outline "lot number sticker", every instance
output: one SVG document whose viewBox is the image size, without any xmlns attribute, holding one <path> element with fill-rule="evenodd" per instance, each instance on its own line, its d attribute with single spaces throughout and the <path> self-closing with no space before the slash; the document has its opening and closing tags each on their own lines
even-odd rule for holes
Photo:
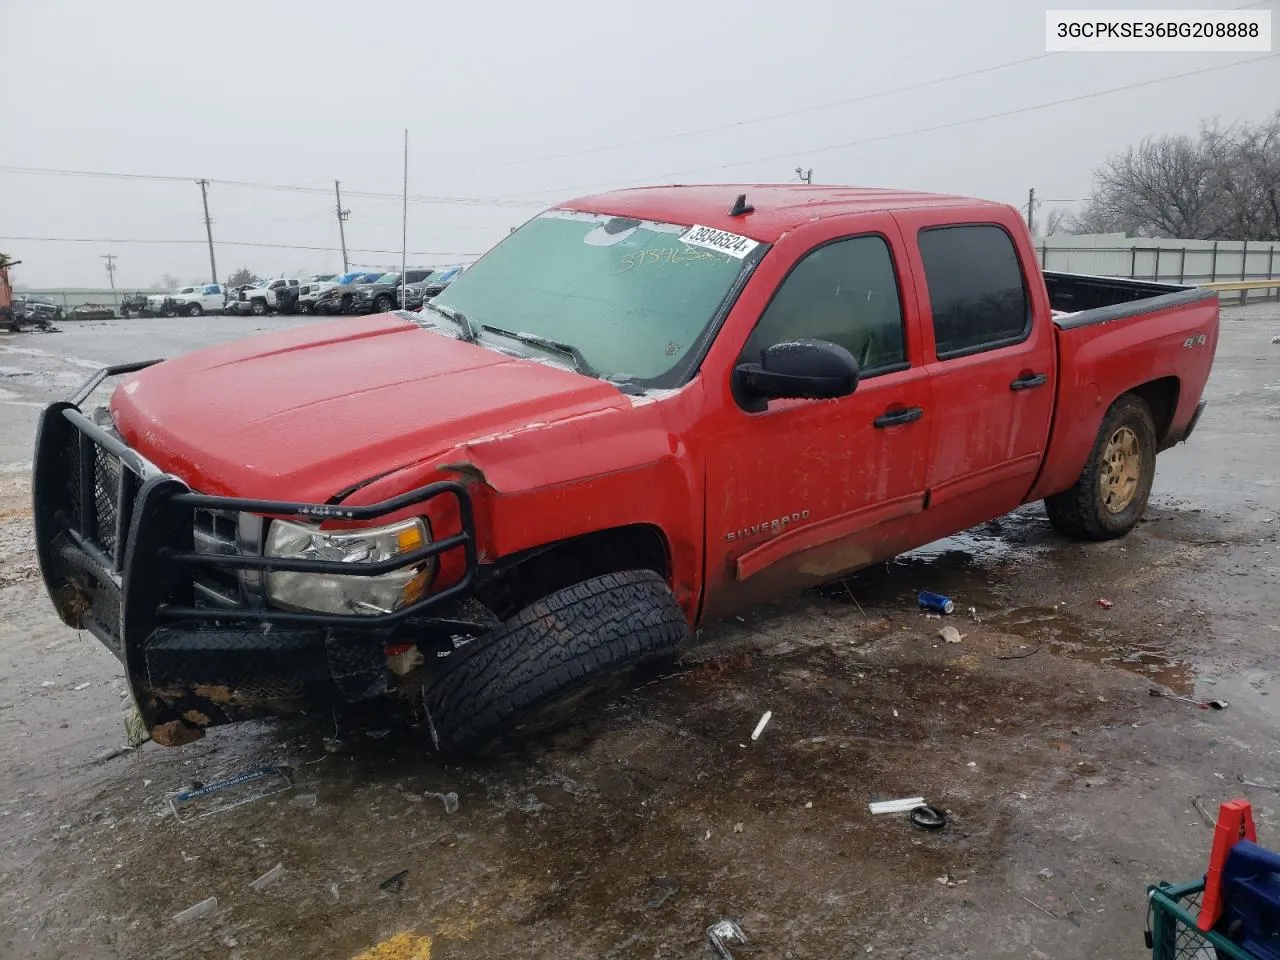
<svg viewBox="0 0 1280 960">
<path fill-rule="evenodd" d="M 757 241 L 727 231 L 700 225 L 695 225 L 678 238 L 682 243 L 719 252 L 741 260 L 759 245 Z"/>
</svg>

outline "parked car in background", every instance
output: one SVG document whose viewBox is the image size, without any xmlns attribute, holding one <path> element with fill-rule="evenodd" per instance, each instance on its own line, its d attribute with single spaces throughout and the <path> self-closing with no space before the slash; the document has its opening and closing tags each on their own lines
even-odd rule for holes
<svg viewBox="0 0 1280 960">
<path fill-rule="evenodd" d="M 401 276 L 399 272 L 387 272 L 371 282 L 356 286 L 354 308 L 357 313 L 383 313 L 400 307 L 400 296 Z M 409 284 L 422 282 L 434 274 L 434 268 L 414 268 L 405 270 L 405 282 Z"/>
<path fill-rule="evenodd" d="M 45 324 L 64 319 L 64 309 L 48 296 L 23 294 L 15 297 L 13 301 L 12 312 L 14 319 L 26 323 Z"/>
<path fill-rule="evenodd" d="M 383 275 L 383 271 L 359 271 L 343 274 L 334 285 L 322 290 L 311 307 L 317 312 L 330 314 L 349 313 L 355 309 L 356 299 L 356 290 L 359 285 L 373 282 Z"/>
<path fill-rule="evenodd" d="M 465 265 L 457 265 L 438 270 L 425 280 L 417 283 L 410 283 L 406 288 L 406 295 L 403 309 L 414 311 L 421 310 L 425 302 L 442 292 L 465 269 Z"/>
<path fill-rule="evenodd" d="M 294 301 L 289 292 L 295 293 L 300 284 L 297 279 L 283 278 L 275 278 L 270 280 L 260 281 L 258 286 L 240 289 L 235 306 L 236 312 L 242 315 L 262 315 L 279 310 L 282 304 L 290 304 Z M 281 291 L 290 291 L 285 293 L 281 297 Z"/>
<path fill-rule="evenodd" d="M 84 321 L 93 320 L 106 320 L 115 318 L 115 310 L 110 304 L 82 303 L 72 308 L 68 315 L 67 319 Z"/>
<path fill-rule="evenodd" d="M 195 317 L 207 313 L 216 313 L 223 310 L 226 300 L 223 284 L 214 283 L 196 287 L 193 292 L 180 292 L 171 298 L 173 309 L 178 314 Z"/>
<path fill-rule="evenodd" d="M 142 315 L 147 310 L 147 295 L 141 292 L 127 295 L 121 300 L 119 308 L 120 315 L 125 318 L 129 318 Z"/>
<path fill-rule="evenodd" d="M 176 315 L 178 309 L 176 302 L 178 298 L 184 298 L 199 291 L 200 287 L 196 285 L 190 285 L 169 293 L 161 293 L 151 294 L 146 297 L 146 304 L 142 314 L 152 316 L 161 316 L 170 317 Z"/>
<path fill-rule="evenodd" d="M 302 277 L 298 289 L 297 309 L 302 313 L 310 313 L 314 308 L 315 302 L 322 291 L 335 284 L 339 279 L 339 275 L 327 274 Z"/>
</svg>

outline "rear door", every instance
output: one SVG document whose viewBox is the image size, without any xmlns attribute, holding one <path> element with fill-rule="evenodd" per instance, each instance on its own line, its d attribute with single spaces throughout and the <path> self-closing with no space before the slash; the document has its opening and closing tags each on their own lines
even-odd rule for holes
<svg viewBox="0 0 1280 960">
<path fill-rule="evenodd" d="M 989 221 L 956 222 L 955 214 L 944 209 L 904 212 L 898 216 L 906 241 L 914 246 L 916 291 L 920 306 L 935 414 L 929 418 L 929 458 L 926 481 L 927 507 L 917 520 L 917 541 L 926 543 L 1013 510 L 1024 500 L 1037 474 L 1047 442 L 1055 390 L 1055 365 L 1052 327 L 1042 297 L 1035 297 L 1029 278 L 1039 269 L 1024 234 L 998 216 Z"/>
</svg>

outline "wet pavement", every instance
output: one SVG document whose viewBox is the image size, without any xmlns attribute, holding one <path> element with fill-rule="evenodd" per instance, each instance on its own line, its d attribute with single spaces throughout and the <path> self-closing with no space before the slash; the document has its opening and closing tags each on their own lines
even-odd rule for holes
<svg viewBox="0 0 1280 960">
<path fill-rule="evenodd" d="M 1054 535 L 1038 505 L 843 581 L 705 630 L 697 649 L 582 725 L 487 761 L 441 767 L 419 732 L 379 717 L 305 719 L 224 728 L 185 748 L 155 746 L 103 760 L 126 739 L 123 674 L 98 642 L 60 626 L 41 590 L 30 545 L 29 456 L 39 405 L 70 393 L 95 365 L 174 353 L 298 320 L 215 318 L 94 323 L 0 340 L 0 796 L 0 957 L 356 957 L 380 944 L 383 957 L 709 958 L 705 928 L 723 917 L 738 920 L 751 942 L 731 945 L 735 957 L 1142 957 L 1146 884 L 1200 876 L 1212 836 L 1199 811 L 1241 794 L 1252 800 L 1261 841 L 1280 847 L 1280 792 L 1239 782 L 1280 784 L 1273 689 L 1280 632 L 1280 345 L 1280 305 L 1227 310 L 1206 413 L 1192 441 L 1161 456 L 1149 518 L 1126 540 L 1078 545 Z M 168 794 L 269 765 L 291 767 L 291 788 L 223 811 L 217 794 L 171 808 Z M 919 795 L 950 814 L 943 831 L 915 830 L 902 815 L 870 816 L 868 801 Z M 913 608 L 918 588 L 953 595 L 958 612 L 944 621 Z M 1224 713 L 1148 695 L 1150 689 L 1231 701 Z M 229 800 L 267 792 L 263 780 L 226 792 Z M 217 905 L 180 924 L 174 916 L 211 897 Z M 945 622 L 964 636 L 957 645 L 936 635 Z M 766 709 L 773 716 L 757 742 L 749 736 Z M 273 882 L 249 886 L 281 864 Z"/>
</svg>

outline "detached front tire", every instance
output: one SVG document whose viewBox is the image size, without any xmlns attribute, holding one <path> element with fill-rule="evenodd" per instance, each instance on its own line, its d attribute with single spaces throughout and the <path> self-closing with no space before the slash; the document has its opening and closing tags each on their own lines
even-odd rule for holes
<svg viewBox="0 0 1280 960">
<path fill-rule="evenodd" d="M 1059 531 L 1078 538 L 1099 541 L 1123 537 L 1134 527 L 1145 511 L 1154 479 L 1157 441 L 1154 420 L 1147 404 L 1137 396 L 1125 394 L 1114 403 L 1105 416 L 1083 472 L 1075 484 L 1068 490 L 1044 499 L 1050 522 Z"/>
<path fill-rule="evenodd" d="M 503 738 L 528 736 L 562 727 L 574 714 L 602 702 L 625 687 L 636 666 L 674 652 L 689 636 L 689 625 L 664 578 L 652 571 L 640 570 L 610 574 L 586 580 L 553 593 L 523 609 L 492 632 L 471 642 L 447 658 L 444 669 L 424 686 L 423 696 L 439 751 L 447 755 L 480 752 Z"/>
</svg>

